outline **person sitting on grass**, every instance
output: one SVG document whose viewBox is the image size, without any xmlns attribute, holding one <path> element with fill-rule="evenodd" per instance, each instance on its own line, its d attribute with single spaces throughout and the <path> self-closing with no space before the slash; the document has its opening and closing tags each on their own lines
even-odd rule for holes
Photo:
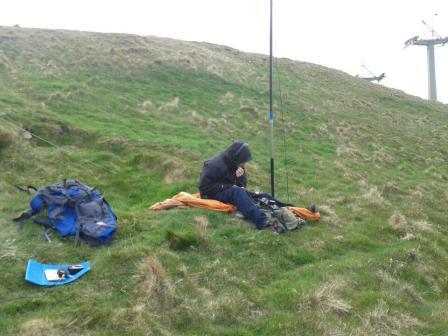
<svg viewBox="0 0 448 336">
<path fill-rule="evenodd" d="M 254 223 L 259 230 L 270 227 L 275 231 L 281 233 L 286 232 L 285 226 L 276 219 L 269 220 L 265 213 L 260 210 L 255 203 L 250 193 L 246 190 L 247 180 L 245 165 L 248 161 L 252 160 L 252 156 L 248 144 L 241 141 L 235 141 L 224 151 L 206 160 L 200 175 L 199 188 L 201 198 L 206 199 L 213 199 L 225 203 L 229 203 L 235 205 L 238 211 L 242 213 L 244 217 Z"/>
</svg>

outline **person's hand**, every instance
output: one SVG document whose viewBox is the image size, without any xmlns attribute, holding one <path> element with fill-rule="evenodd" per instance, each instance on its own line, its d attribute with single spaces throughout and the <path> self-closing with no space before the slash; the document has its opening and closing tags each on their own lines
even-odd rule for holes
<svg viewBox="0 0 448 336">
<path fill-rule="evenodd" d="M 238 168 L 235 173 L 236 173 L 236 177 L 241 177 L 244 173 L 244 168 L 240 167 L 238 167 Z"/>
</svg>

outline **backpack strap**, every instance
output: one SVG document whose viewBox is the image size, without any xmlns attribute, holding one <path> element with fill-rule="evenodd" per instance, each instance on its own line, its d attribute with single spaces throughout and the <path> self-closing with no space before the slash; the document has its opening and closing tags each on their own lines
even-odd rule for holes
<svg viewBox="0 0 448 336">
<path fill-rule="evenodd" d="M 34 216 L 32 216 L 31 219 L 32 220 L 37 224 L 41 225 L 48 229 L 49 228 L 53 229 L 54 227 L 53 222 L 48 219 L 42 218 L 38 218 Z"/>
<path fill-rule="evenodd" d="M 33 210 L 31 209 L 29 210 L 24 212 L 19 215 L 19 216 L 12 219 L 15 222 L 22 222 L 27 219 L 29 219 L 35 214 Z"/>
<path fill-rule="evenodd" d="M 50 232 L 49 228 L 46 228 L 44 232 L 44 235 L 46 239 L 48 242 L 49 243 L 51 243 Z"/>
<path fill-rule="evenodd" d="M 80 220 L 81 216 L 79 210 L 79 204 L 83 202 L 86 198 L 92 199 L 91 196 L 89 188 L 88 190 L 83 189 L 84 193 L 84 196 L 75 200 L 71 201 L 73 202 L 73 206 L 75 210 L 77 218 L 76 225 L 75 242 L 75 246 L 77 246 L 79 242 L 81 227 Z"/>
<path fill-rule="evenodd" d="M 39 190 L 33 186 L 29 185 L 25 187 L 17 185 L 13 185 L 19 190 L 25 192 L 29 194 L 32 194 L 31 190 L 33 190 L 33 193 L 35 193 Z"/>
<path fill-rule="evenodd" d="M 76 247 L 77 246 L 79 242 L 80 234 L 80 221 L 78 220 L 76 222 L 76 228 L 75 239 L 74 243 Z M 78 218 L 79 218 L 79 212 L 76 206 L 75 209 Z"/>
<path fill-rule="evenodd" d="M 45 237 L 48 242 L 51 243 L 51 240 L 49 236 L 49 230 L 54 228 L 53 225 L 50 220 L 42 218 L 38 218 L 34 216 L 37 214 L 31 209 L 12 219 L 14 222 L 18 222 L 19 226 L 19 231 L 23 232 L 24 225 L 24 221 L 28 219 L 29 219 L 36 223 L 45 227 L 44 234 Z"/>
</svg>

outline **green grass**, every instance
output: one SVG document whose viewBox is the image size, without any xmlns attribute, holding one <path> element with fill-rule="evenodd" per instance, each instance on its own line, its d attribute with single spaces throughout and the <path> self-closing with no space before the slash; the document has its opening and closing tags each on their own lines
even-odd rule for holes
<svg viewBox="0 0 448 336">
<path fill-rule="evenodd" d="M 202 161 L 239 139 L 249 142 L 255 159 L 248 166 L 250 189 L 269 191 L 269 166 L 266 57 L 215 45 L 127 35 L 10 28 L 0 28 L 0 315 L 0 335 L 78 334 L 96 335 L 446 335 L 448 298 L 447 156 L 448 108 L 442 104 L 429 102 L 316 65 L 282 59 L 277 61 L 275 76 L 281 81 L 282 97 L 276 93 L 276 135 L 277 197 L 300 206 L 316 203 L 321 211 L 322 221 L 306 225 L 302 230 L 279 236 L 267 231 L 256 231 L 253 225 L 230 215 L 195 209 L 151 213 L 145 208 L 181 191 L 196 192 Z M 13 185 L 48 185 L 66 178 L 76 178 L 100 189 L 119 216 L 119 230 L 112 245 L 95 249 L 53 236 L 51 245 L 45 241 L 41 228 L 27 222 L 22 232 L 10 219 L 27 208 L 30 196 L 19 192 Z M 49 263 L 76 263 L 89 259 L 94 269 L 69 287 L 39 288 L 23 281 L 26 264 L 30 258 Z M 24 127 L 57 146 L 38 139 L 26 140 L 16 127 Z M 288 189 L 283 144 L 285 130 L 287 147 Z"/>
</svg>

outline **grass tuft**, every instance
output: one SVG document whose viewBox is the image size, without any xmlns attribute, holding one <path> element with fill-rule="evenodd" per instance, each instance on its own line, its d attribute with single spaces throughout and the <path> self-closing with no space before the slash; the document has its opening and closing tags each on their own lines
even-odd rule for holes
<svg viewBox="0 0 448 336">
<path fill-rule="evenodd" d="M 171 230 L 167 230 L 165 236 L 166 239 L 169 243 L 169 247 L 174 250 L 183 251 L 192 248 L 203 246 L 206 242 L 204 237 L 200 233 L 192 231 L 182 232 L 175 232 Z"/>
<path fill-rule="evenodd" d="M 338 315 L 344 315 L 349 314 L 352 310 L 352 306 L 341 298 L 337 296 L 336 291 L 342 287 L 344 283 L 335 281 L 325 285 L 313 293 L 304 297 L 301 301 L 299 305 L 300 309 L 304 311 L 304 312 L 311 309 L 318 309 L 322 314 L 328 313 L 332 313 Z"/>
<path fill-rule="evenodd" d="M 341 223 L 340 222 L 339 218 L 336 213 L 330 206 L 324 205 L 320 205 L 319 208 L 319 212 L 322 216 L 323 220 L 327 223 L 331 225 L 337 226 Z"/>
<path fill-rule="evenodd" d="M 389 223 L 392 228 L 400 232 L 405 233 L 407 232 L 408 228 L 407 221 L 405 217 L 400 211 L 396 210 L 395 210 L 391 217 L 389 219 Z"/>
<path fill-rule="evenodd" d="M 34 319 L 25 322 L 21 325 L 20 329 L 21 331 L 20 335 L 25 336 L 38 336 L 42 335 L 55 336 L 60 334 L 54 327 L 53 323 L 47 319 Z"/>
<path fill-rule="evenodd" d="M 18 139 L 18 137 L 16 133 L 8 129 L 2 128 L 0 128 L 0 152 L 6 149 L 14 144 Z"/>
<path fill-rule="evenodd" d="M 406 313 L 395 313 L 384 300 L 381 300 L 371 312 L 369 313 L 364 321 L 364 326 L 362 330 L 359 330 L 363 333 L 372 333 L 378 335 L 408 335 L 410 336 L 419 334 L 415 328 L 425 326 L 422 322 Z"/>
<path fill-rule="evenodd" d="M 154 257 L 149 257 L 142 261 L 139 268 L 139 281 L 138 290 L 139 296 L 149 308 L 155 308 L 168 302 L 174 297 L 174 289 L 166 275 L 166 271 L 159 261 L 159 260 Z"/>
</svg>

